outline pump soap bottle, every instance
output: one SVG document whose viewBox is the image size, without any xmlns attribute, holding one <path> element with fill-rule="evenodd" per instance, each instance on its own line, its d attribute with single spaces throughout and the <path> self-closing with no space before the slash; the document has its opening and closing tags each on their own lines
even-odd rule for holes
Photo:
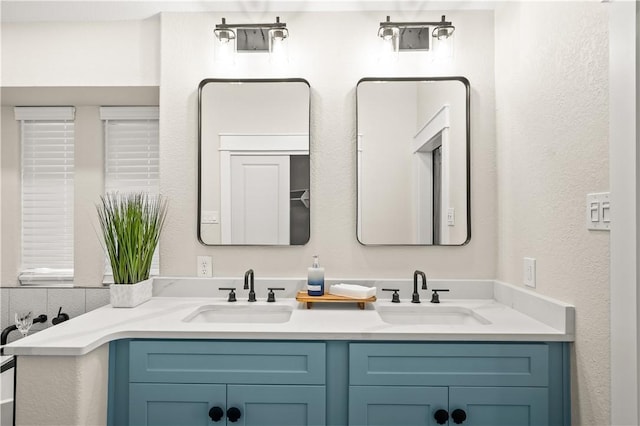
<svg viewBox="0 0 640 426">
<path fill-rule="evenodd" d="M 313 266 L 308 268 L 308 275 L 307 288 L 309 296 L 322 296 L 324 293 L 324 268 L 319 266 L 318 256 L 316 254 L 313 258 Z"/>
</svg>

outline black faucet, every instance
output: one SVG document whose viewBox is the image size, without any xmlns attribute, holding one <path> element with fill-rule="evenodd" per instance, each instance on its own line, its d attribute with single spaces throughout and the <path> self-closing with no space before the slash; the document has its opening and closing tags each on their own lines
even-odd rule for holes
<svg viewBox="0 0 640 426">
<path fill-rule="evenodd" d="M 415 270 L 413 279 L 414 281 L 413 286 L 412 303 L 420 303 L 420 299 L 419 297 L 417 283 L 418 277 L 419 275 L 422 279 L 422 288 L 423 290 L 427 290 L 427 282 L 425 273 L 421 271 L 417 270 Z"/>
<path fill-rule="evenodd" d="M 51 321 L 53 325 L 56 325 L 65 321 L 69 320 L 70 316 L 66 313 L 62 312 L 62 307 L 60 307 L 58 313 L 56 317 L 51 320 L 53 321 Z"/>
<path fill-rule="evenodd" d="M 254 288 L 254 273 L 253 269 L 250 269 L 245 272 L 244 281 L 244 288 L 245 290 L 249 289 L 249 295 L 248 302 L 256 302 L 256 298 Z"/>
<path fill-rule="evenodd" d="M 13 331 L 18 329 L 15 324 L 5 328 L 2 332 L 0 336 L 0 346 L 3 346 L 7 344 L 8 335 Z M 47 315 L 42 314 L 32 320 L 33 324 L 39 323 L 43 323 L 47 321 Z M 4 354 L 4 348 L 0 348 L 0 354 Z"/>
</svg>

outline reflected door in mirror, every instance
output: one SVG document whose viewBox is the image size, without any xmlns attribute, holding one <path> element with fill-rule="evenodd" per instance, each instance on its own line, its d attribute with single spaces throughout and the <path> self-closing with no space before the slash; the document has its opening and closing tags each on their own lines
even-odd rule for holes
<svg viewBox="0 0 640 426">
<path fill-rule="evenodd" d="M 470 239 L 469 147 L 469 86 L 466 79 L 460 77 L 440 78 L 362 79 L 357 88 L 357 192 L 358 196 L 357 237 L 361 243 L 369 245 L 463 245 Z"/>
</svg>

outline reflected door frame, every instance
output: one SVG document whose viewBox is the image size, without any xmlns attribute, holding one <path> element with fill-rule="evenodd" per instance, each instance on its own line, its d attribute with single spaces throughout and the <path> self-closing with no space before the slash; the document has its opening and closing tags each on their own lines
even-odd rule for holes
<svg viewBox="0 0 640 426">
<path fill-rule="evenodd" d="M 449 133 L 450 125 L 450 105 L 445 105 L 415 134 L 412 146 L 413 189 L 414 193 L 416 244 L 433 244 L 433 157 L 432 152 L 436 149 L 441 148 L 442 159 L 441 180 L 441 190 L 440 239 L 439 244 L 449 244 L 450 241 L 446 213 L 450 204 L 450 137 Z"/>
<path fill-rule="evenodd" d="M 232 239 L 232 201 L 233 195 L 231 191 L 232 175 L 232 159 L 241 156 L 277 156 L 308 155 L 308 134 L 219 134 L 220 144 L 220 180 L 221 184 L 220 203 L 221 244 L 233 244 Z M 290 197 L 287 192 L 286 201 L 288 206 Z M 280 241 L 276 244 L 290 244 Z"/>
</svg>

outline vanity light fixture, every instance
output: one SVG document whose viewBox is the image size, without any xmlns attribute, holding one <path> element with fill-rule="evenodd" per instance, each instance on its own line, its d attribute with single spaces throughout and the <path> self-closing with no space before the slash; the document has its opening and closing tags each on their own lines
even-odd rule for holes
<svg viewBox="0 0 640 426">
<path fill-rule="evenodd" d="M 214 32 L 217 42 L 217 49 L 226 49 L 237 52 L 268 52 L 272 54 L 279 55 L 286 54 L 286 41 L 289 35 L 286 23 L 280 22 L 280 18 L 276 17 L 275 23 L 253 24 L 227 24 L 224 16 L 220 24 L 216 24 Z"/>
<path fill-rule="evenodd" d="M 384 42 L 386 46 L 384 50 L 391 50 L 395 52 L 406 50 L 422 50 L 427 51 L 432 50 L 430 42 L 433 37 L 433 49 L 437 51 L 443 46 L 451 47 L 452 43 L 452 38 L 455 28 L 451 21 L 447 21 L 444 14 L 440 21 L 428 22 L 395 22 L 391 21 L 390 16 L 386 16 L 386 21 L 380 23 L 378 35 Z M 430 27 L 434 28 L 430 32 Z"/>
</svg>

